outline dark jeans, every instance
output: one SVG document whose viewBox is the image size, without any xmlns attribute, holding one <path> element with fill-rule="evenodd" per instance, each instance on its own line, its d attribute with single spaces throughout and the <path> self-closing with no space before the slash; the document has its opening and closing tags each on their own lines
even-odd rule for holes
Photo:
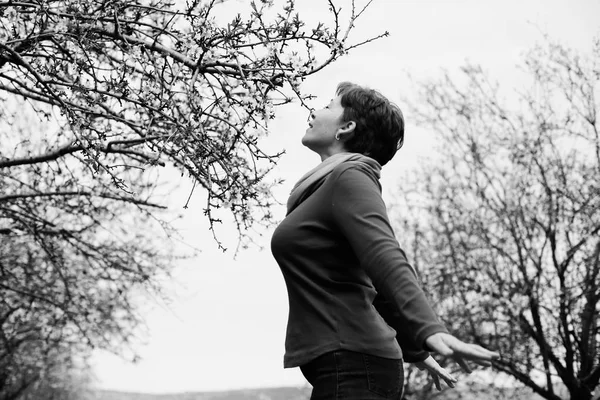
<svg viewBox="0 0 600 400">
<path fill-rule="evenodd" d="M 385 399 L 400 400 L 402 396 L 404 374 L 402 360 L 383 358 L 375 356 L 351 351 L 340 350 L 325 354 L 302 366 L 301 370 L 305 377 L 314 388 L 310 400 L 378 400 Z"/>
</svg>

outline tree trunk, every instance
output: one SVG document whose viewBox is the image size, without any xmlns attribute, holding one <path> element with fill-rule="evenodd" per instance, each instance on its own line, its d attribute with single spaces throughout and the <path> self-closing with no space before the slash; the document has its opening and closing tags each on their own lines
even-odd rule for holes
<svg viewBox="0 0 600 400">
<path fill-rule="evenodd" d="M 591 400 L 592 398 L 592 394 L 591 389 L 583 385 L 579 385 L 575 387 L 570 389 L 570 399 L 573 400 Z"/>
</svg>

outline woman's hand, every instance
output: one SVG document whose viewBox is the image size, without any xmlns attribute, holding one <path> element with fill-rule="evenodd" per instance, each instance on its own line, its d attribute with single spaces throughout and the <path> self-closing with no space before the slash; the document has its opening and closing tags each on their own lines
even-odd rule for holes
<svg viewBox="0 0 600 400">
<path fill-rule="evenodd" d="M 426 345 L 433 351 L 438 353 L 443 356 L 450 357 L 456 361 L 463 370 L 469 373 L 472 371 L 466 360 L 472 361 L 480 365 L 487 366 L 491 366 L 491 361 L 500 357 L 499 353 L 490 351 L 478 345 L 464 342 L 457 338 L 447 333 L 440 332 L 427 337 L 425 340 Z"/>
<path fill-rule="evenodd" d="M 444 380 L 449 387 L 454 388 L 457 381 L 447 370 L 440 366 L 432 356 L 430 356 L 423 361 L 414 363 L 416 367 L 420 370 L 427 370 L 430 375 L 433 379 L 437 390 L 441 391 L 442 389 L 440 381 L 440 377 Z"/>
</svg>

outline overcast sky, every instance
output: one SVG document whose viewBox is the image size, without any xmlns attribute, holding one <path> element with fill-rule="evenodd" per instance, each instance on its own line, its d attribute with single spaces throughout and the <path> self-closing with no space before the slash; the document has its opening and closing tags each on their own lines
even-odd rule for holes
<svg viewBox="0 0 600 400">
<path fill-rule="evenodd" d="M 200 258 L 179 264 L 167 289 L 175 297 L 171 303 L 146 302 L 143 307 L 149 331 L 144 344 L 139 347 L 140 362 L 132 365 L 111 354 L 97 352 L 94 358 L 94 370 L 101 388 L 152 393 L 219 390 L 271 386 L 305 385 L 305 381 L 298 368 L 283 370 L 284 340 L 288 306 L 284 281 L 269 249 L 270 231 L 257 241 L 265 246 L 265 250 L 253 249 L 240 253 L 235 261 L 231 252 L 219 253 L 207 232 L 207 226 L 201 215 L 204 201 L 201 195 L 195 195 L 188 210 L 183 210 L 190 184 L 182 180 L 181 191 L 172 195 L 173 208 L 184 211 L 185 221 L 180 224 L 185 240 L 204 249 Z M 600 0 L 438 0 L 375 0 L 359 22 L 353 38 L 358 39 L 387 30 L 391 35 L 353 52 L 305 82 L 304 89 L 318 96 L 315 107 L 325 104 L 333 95 L 338 82 L 348 80 L 380 90 L 402 108 L 402 101 L 409 93 L 408 72 L 420 78 L 438 76 L 442 68 L 456 70 L 467 61 L 480 64 L 508 88 L 517 86 L 523 76 L 517 66 L 524 52 L 542 39 L 543 33 L 570 46 L 583 50 L 590 49 L 593 37 L 600 34 Z M 273 174 L 287 179 L 275 193 L 283 204 L 293 183 L 306 171 L 318 163 L 320 158 L 301 146 L 300 140 L 306 128 L 307 112 L 297 104 L 279 110 L 266 145 L 273 149 L 285 149 L 287 153 Z M 404 147 L 383 170 L 384 197 L 391 187 L 398 186 L 401 174 L 414 166 L 420 156 L 426 155 L 431 145 L 431 135 L 411 125 L 410 115 L 406 115 L 407 131 Z M 324 0 L 296 0 L 308 20 L 329 21 Z M 233 12 L 244 0 L 230 0 L 220 5 Z M 336 4 L 348 9 L 351 0 L 336 0 Z M 284 210 L 282 206 L 274 213 L 282 217 Z M 225 239 L 234 235 L 224 230 Z"/>
</svg>

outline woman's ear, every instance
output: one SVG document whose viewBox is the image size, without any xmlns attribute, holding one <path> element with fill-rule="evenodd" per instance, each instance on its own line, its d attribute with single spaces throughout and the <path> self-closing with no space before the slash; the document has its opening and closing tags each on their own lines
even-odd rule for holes
<svg viewBox="0 0 600 400">
<path fill-rule="evenodd" d="M 338 129 L 336 135 L 336 139 L 338 136 L 341 140 L 343 138 L 344 140 L 350 138 L 354 133 L 354 131 L 356 127 L 356 123 L 353 121 L 347 121 L 342 124 Z"/>
</svg>

